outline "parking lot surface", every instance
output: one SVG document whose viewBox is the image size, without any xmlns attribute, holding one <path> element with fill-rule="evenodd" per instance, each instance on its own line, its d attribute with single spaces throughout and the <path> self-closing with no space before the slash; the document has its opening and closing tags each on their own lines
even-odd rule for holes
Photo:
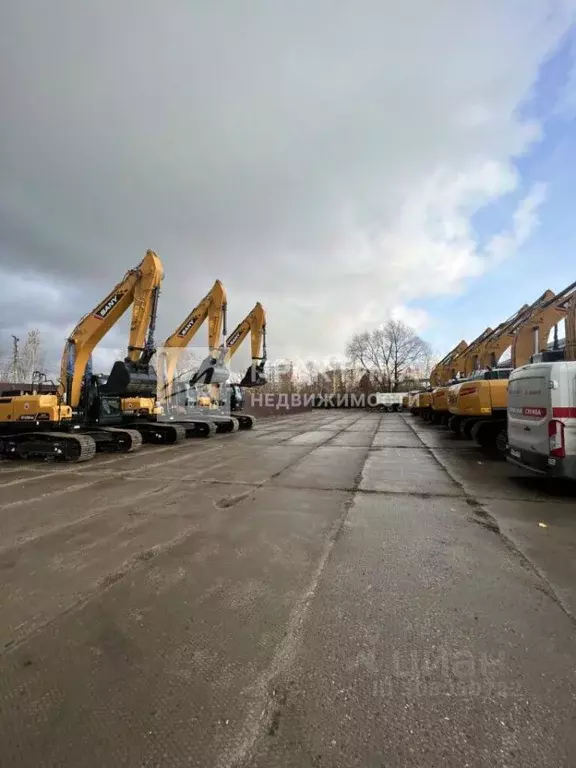
<svg viewBox="0 0 576 768">
<path fill-rule="evenodd" d="M 0 463 L 0 766 L 139 767 L 156 766 L 346 768 L 530 766 L 571 766 L 576 749 L 574 722 L 576 651 L 575 500 L 570 490 L 540 483 L 442 430 L 406 415 L 330 410 L 262 420 L 254 430 L 166 447 L 146 447 L 135 455 L 101 456 L 83 465 Z"/>
</svg>

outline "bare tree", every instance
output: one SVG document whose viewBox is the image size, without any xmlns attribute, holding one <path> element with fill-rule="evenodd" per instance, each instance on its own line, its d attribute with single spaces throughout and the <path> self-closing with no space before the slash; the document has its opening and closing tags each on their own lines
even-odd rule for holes
<svg viewBox="0 0 576 768">
<path fill-rule="evenodd" d="M 421 339 L 411 328 L 401 321 L 389 320 L 384 326 L 371 332 L 356 334 L 350 341 L 347 347 L 347 354 L 353 363 L 359 365 L 363 372 L 369 375 L 377 389 L 384 391 L 397 391 L 402 380 L 406 376 L 408 369 L 417 367 L 422 368 L 431 360 L 431 349 L 429 344 Z"/>
<path fill-rule="evenodd" d="M 43 371 L 45 367 L 45 355 L 42 346 L 40 331 L 38 329 L 34 329 L 29 332 L 22 351 L 21 360 L 21 369 L 24 382 L 30 381 L 35 371 Z"/>
</svg>

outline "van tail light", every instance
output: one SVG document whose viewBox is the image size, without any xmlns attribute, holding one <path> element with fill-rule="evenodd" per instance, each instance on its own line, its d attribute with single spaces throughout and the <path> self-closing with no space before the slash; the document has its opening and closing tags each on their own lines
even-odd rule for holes
<svg viewBox="0 0 576 768">
<path fill-rule="evenodd" d="M 548 425 L 549 443 L 549 447 L 550 455 L 557 458 L 565 458 L 565 449 L 564 426 L 563 422 L 556 420 L 551 420 Z"/>
</svg>

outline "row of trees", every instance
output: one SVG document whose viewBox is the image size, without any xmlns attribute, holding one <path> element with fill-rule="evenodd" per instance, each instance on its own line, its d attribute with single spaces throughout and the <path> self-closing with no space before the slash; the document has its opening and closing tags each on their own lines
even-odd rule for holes
<svg viewBox="0 0 576 768">
<path fill-rule="evenodd" d="M 331 392 L 342 394 L 360 392 L 367 394 L 374 392 L 400 392 L 418 388 L 428 382 L 435 360 L 431 345 L 420 338 L 411 328 L 401 321 L 390 320 L 380 328 L 354 335 L 346 347 L 346 363 L 335 361 L 322 369 L 310 360 L 303 366 L 298 366 L 288 361 L 280 366 L 270 365 L 267 371 L 268 383 L 262 388 L 262 392 L 282 392 L 327 394 Z"/>
<path fill-rule="evenodd" d="M 311 360 L 300 367 L 289 361 L 280 366 L 270 365 L 267 372 L 268 383 L 262 388 L 262 392 L 325 393 L 333 392 L 343 394 L 361 391 L 367 394 L 374 391 L 398 392 L 416 388 L 428 380 L 434 363 L 431 347 L 403 322 L 391 320 L 380 328 L 354 335 L 346 347 L 347 363 L 333 361 L 328 367 L 321 367 Z M 0 381 L 24 383 L 30 382 L 34 371 L 45 369 L 46 360 L 39 330 L 30 330 L 22 342 L 14 335 L 8 344 L 5 338 L 0 348 Z M 178 372 L 183 375 L 191 374 L 201 364 L 201 359 L 192 348 L 183 351 L 178 367 Z M 232 380 L 239 380 L 240 375 L 234 375 Z"/>
</svg>

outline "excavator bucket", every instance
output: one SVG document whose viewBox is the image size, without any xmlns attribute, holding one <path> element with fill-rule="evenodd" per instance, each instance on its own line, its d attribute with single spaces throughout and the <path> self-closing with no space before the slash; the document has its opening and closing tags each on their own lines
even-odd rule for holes
<svg viewBox="0 0 576 768">
<path fill-rule="evenodd" d="M 223 363 L 221 359 L 210 356 L 208 356 L 202 363 L 190 381 L 191 385 L 200 384 L 222 384 L 227 381 L 230 375 L 229 368 Z"/>
<path fill-rule="evenodd" d="M 116 361 L 113 366 L 111 372 L 106 381 L 105 390 L 107 394 L 119 396 L 155 397 L 157 390 L 157 377 L 153 367 L 146 365 L 139 365 L 131 362 L 121 361 Z"/>
<path fill-rule="evenodd" d="M 267 379 L 263 371 L 263 367 L 260 365 L 250 365 L 248 368 L 239 386 L 245 388 L 256 387 L 261 386 L 267 383 Z"/>
</svg>

